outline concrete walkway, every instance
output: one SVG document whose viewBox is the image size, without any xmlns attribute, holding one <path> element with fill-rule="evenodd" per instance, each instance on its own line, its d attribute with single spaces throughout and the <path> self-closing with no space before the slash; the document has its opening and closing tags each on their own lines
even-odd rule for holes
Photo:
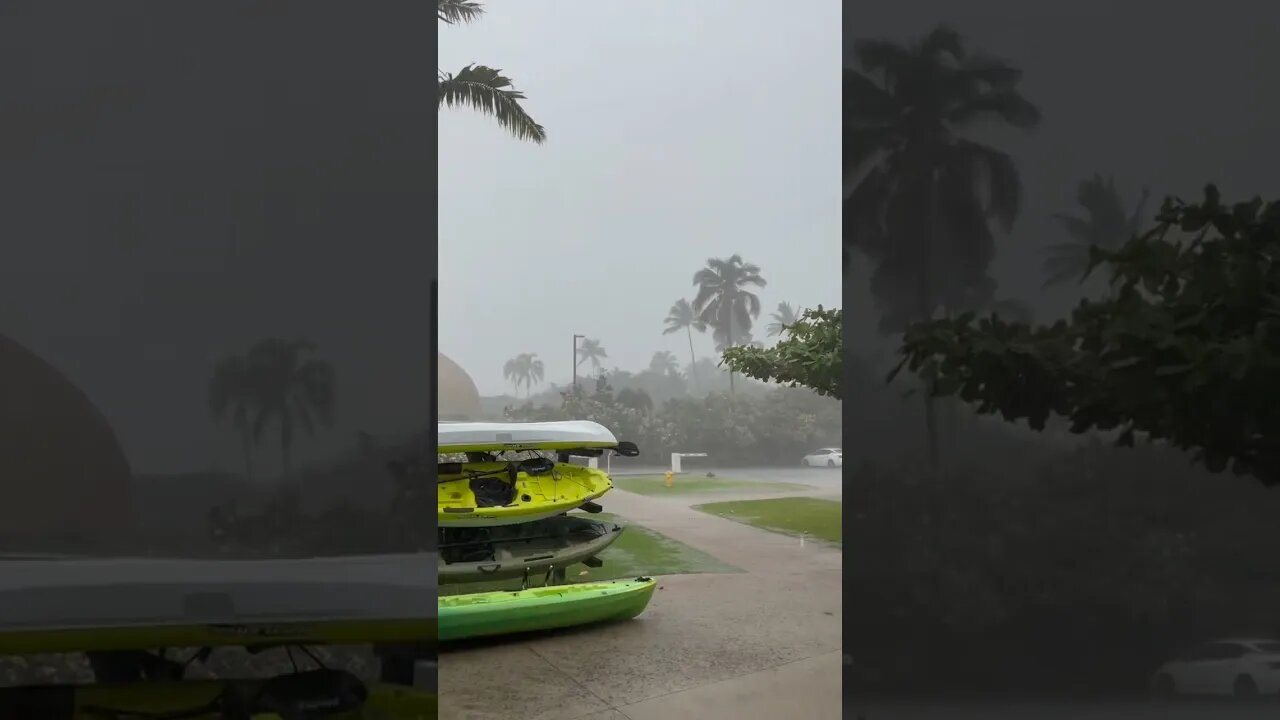
<svg viewBox="0 0 1280 720">
<path fill-rule="evenodd" d="M 840 719 L 841 661 L 841 551 L 829 546 L 776 534 L 692 510 L 690 505 L 711 501 L 705 494 L 656 499 L 615 489 L 601 500 L 606 510 L 712 555 L 745 571 L 740 573 L 663 576 L 649 609 L 632 621 L 469 645 L 441 651 L 439 666 L 441 720 L 644 720 L 789 718 L 795 720 Z M 797 495 L 793 492 L 718 494 L 714 500 Z"/>
</svg>

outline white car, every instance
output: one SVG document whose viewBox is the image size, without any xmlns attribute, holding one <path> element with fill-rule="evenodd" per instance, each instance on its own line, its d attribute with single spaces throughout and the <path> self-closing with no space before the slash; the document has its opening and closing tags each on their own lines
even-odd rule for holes
<svg viewBox="0 0 1280 720">
<path fill-rule="evenodd" d="M 802 460 L 802 466 L 807 467 L 842 467 L 842 450 L 839 448 L 823 448 L 805 456 Z"/>
<path fill-rule="evenodd" d="M 1280 641 L 1268 639 L 1226 639 L 1205 643 L 1165 663 L 1152 676 L 1152 688 L 1157 695 L 1167 697 L 1175 695 L 1205 695 L 1232 696 L 1244 698 L 1280 694 Z"/>
</svg>

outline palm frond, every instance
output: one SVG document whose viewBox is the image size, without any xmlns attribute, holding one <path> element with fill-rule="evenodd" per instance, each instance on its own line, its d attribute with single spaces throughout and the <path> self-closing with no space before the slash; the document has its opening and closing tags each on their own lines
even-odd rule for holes
<svg viewBox="0 0 1280 720">
<path fill-rule="evenodd" d="M 1022 81 L 1023 71 L 1013 66 L 1003 59 L 982 54 L 973 54 L 965 58 L 959 69 L 960 73 L 971 79 L 996 91 L 1008 91 L 1015 87 Z"/>
<path fill-rule="evenodd" d="M 952 108 L 947 115 L 947 122 L 962 128 L 989 117 L 995 117 L 1016 128 L 1029 130 L 1038 127 L 1042 119 L 1039 108 L 1013 90 L 995 93 L 985 93 L 971 98 Z"/>
<path fill-rule="evenodd" d="M 1080 283 L 1086 279 L 1089 268 L 1089 245 L 1076 242 L 1055 244 L 1043 248 L 1042 252 L 1045 256 L 1041 266 L 1047 278 L 1042 286 L 1047 287 L 1073 282 Z"/>
<path fill-rule="evenodd" d="M 920 56 L 927 58 L 937 58 L 941 55 L 948 55 L 957 60 L 965 59 L 966 54 L 963 39 L 957 30 L 948 24 L 943 23 L 938 25 L 923 38 L 919 46 Z"/>
<path fill-rule="evenodd" d="M 545 129 L 531 118 L 519 103 L 525 98 L 523 93 L 512 89 L 512 80 L 501 75 L 500 70 L 478 65 L 468 65 L 455 74 L 441 73 L 438 78 L 438 107 L 451 107 L 464 106 L 495 118 L 498 124 L 520 140 L 528 140 L 538 144 L 545 142 L 547 136 Z"/>
<path fill-rule="evenodd" d="M 845 123 L 859 124 L 886 123 L 894 119 L 899 114 L 899 104 L 894 96 L 873 80 L 862 73 L 852 69 L 843 69 L 842 98 L 843 119 Z"/>
<path fill-rule="evenodd" d="M 469 0 L 437 0 L 438 19 L 447 24 L 463 24 L 475 21 L 483 14 L 484 10 L 480 3 Z"/>
<path fill-rule="evenodd" d="M 1047 273 L 1047 277 L 1043 284 L 1044 287 L 1048 287 L 1066 284 L 1070 282 L 1081 283 L 1086 279 L 1086 268 L 1064 265 L 1063 267 L 1050 271 L 1046 267 Z"/>
<path fill-rule="evenodd" d="M 1021 209 L 1021 180 L 1015 161 L 1008 154 L 978 143 L 960 140 L 953 145 L 957 156 L 953 159 L 963 168 L 967 167 L 972 176 L 975 185 L 981 185 L 986 194 L 985 213 L 999 222 L 1006 231 L 1010 230 Z"/>
<path fill-rule="evenodd" d="M 894 177 L 889 168 L 882 165 L 874 168 L 856 185 L 843 204 L 843 235 L 845 244 L 858 248 L 874 256 L 881 254 L 889 246 L 884 222 L 887 205 L 894 186 Z"/>
<path fill-rule="evenodd" d="M 1093 226 L 1087 220 L 1071 215 L 1063 213 L 1050 214 L 1050 219 L 1061 225 L 1066 231 L 1070 235 L 1077 241 L 1083 243 L 1092 243 L 1094 232 Z"/>
<path fill-rule="evenodd" d="M 1046 246 L 1042 249 L 1042 253 L 1049 260 L 1064 259 L 1069 258 L 1073 259 L 1079 257 L 1087 255 L 1089 244 L 1074 242 L 1067 243 L 1057 243 Z"/>
<path fill-rule="evenodd" d="M 914 58 L 911 52 L 896 41 L 885 39 L 864 39 L 855 41 L 854 54 L 860 68 L 867 73 L 880 73 L 890 91 L 896 83 L 900 70 L 911 65 Z"/>
</svg>

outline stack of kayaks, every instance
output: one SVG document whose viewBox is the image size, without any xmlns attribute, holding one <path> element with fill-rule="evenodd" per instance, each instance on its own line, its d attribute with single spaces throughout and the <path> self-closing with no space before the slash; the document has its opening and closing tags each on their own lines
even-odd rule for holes
<svg viewBox="0 0 1280 720">
<path fill-rule="evenodd" d="M 590 421 L 533 423 L 439 423 L 438 512 L 439 534 L 438 581 L 447 584 L 521 579 L 520 589 L 441 596 L 439 600 L 439 638 L 447 640 L 548 629 L 634 617 L 645 609 L 656 583 L 651 579 L 566 584 L 568 567 L 578 564 L 600 567 L 599 553 L 616 541 L 625 528 L 618 522 L 590 517 L 603 509 L 596 501 L 613 487 L 607 472 L 572 462 L 573 457 L 599 457 L 608 451 L 629 457 L 639 453 L 634 444 L 618 441 L 607 428 Z"/>
</svg>

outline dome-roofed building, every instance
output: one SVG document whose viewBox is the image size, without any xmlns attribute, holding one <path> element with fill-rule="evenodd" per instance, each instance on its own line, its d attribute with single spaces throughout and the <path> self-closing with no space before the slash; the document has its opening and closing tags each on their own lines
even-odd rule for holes
<svg viewBox="0 0 1280 720">
<path fill-rule="evenodd" d="M 439 420 L 477 420 L 481 413 L 480 395 L 475 384 L 467 373 L 456 363 L 443 354 L 438 354 L 438 395 L 437 400 Z"/>
<path fill-rule="evenodd" d="M 130 465 L 109 423 L 88 397 L 57 369 L 10 338 L 0 334 L 0 543 L 13 538 L 28 547 L 12 548 L 0 547 L 0 551 L 40 550 L 27 544 L 39 538 L 116 538 L 133 527 Z"/>
</svg>

